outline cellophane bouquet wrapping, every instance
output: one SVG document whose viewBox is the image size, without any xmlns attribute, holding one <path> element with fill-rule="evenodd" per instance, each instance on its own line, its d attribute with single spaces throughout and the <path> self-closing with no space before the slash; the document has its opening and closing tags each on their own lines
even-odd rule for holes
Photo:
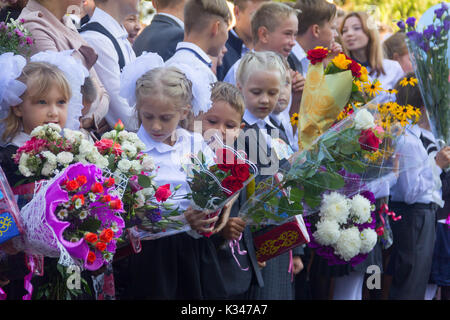
<svg viewBox="0 0 450 320">
<path fill-rule="evenodd" d="M 191 164 L 186 166 L 188 181 L 191 191 L 187 196 L 191 201 L 193 209 L 210 212 L 208 219 L 217 216 L 225 205 L 238 197 L 240 191 L 248 185 L 258 174 L 258 170 L 256 166 L 248 160 L 245 152 L 236 150 L 231 147 L 221 143 L 219 138 L 215 138 L 215 156 L 213 160 L 208 161 L 204 153 L 200 151 L 197 155 L 191 155 Z M 212 233 L 202 234 L 209 237 Z"/>
<path fill-rule="evenodd" d="M 421 93 L 432 127 L 433 134 L 444 144 L 450 144 L 450 84 L 449 71 L 450 67 L 448 53 L 450 22 L 450 12 L 447 4 L 442 2 L 441 6 L 434 11 L 434 16 L 433 23 L 427 26 L 422 30 L 416 30 L 416 19 L 410 16 L 405 22 L 399 20 L 398 25 L 407 35 L 406 40 L 411 60 Z"/>
</svg>

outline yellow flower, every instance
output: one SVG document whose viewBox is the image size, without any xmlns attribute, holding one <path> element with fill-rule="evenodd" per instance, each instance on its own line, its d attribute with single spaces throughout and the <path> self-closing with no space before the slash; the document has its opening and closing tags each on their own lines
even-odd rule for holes
<svg viewBox="0 0 450 320">
<path fill-rule="evenodd" d="M 398 104 L 395 102 L 387 102 L 383 104 L 379 107 L 379 112 L 382 114 L 387 114 L 391 113 L 392 114 L 396 113 L 396 112 L 398 108 Z"/>
<path fill-rule="evenodd" d="M 369 81 L 368 76 L 368 72 L 366 68 L 367 67 L 361 66 L 361 75 L 359 79 L 363 82 L 367 82 Z"/>
<path fill-rule="evenodd" d="M 399 92 L 397 90 L 393 89 L 389 89 L 384 91 L 392 95 L 392 94 L 396 94 Z"/>
<path fill-rule="evenodd" d="M 418 82 L 417 78 L 413 77 L 405 77 L 400 81 L 400 85 L 404 87 L 408 85 L 410 85 L 414 87 Z"/>
<path fill-rule="evenodd" d="M 391 118 L 390 116 L 386 116 L 381 118 L 381 127 L 387 131 L 389 131 L 391 126 Z"/>
<path fill-rule="evenodd" d="M 357 80 L 353 81 L 353 83 L 357 86 L 359 91 L 362 92 L 363 92 L 362 85 L 361 81 Z"/>
<path fill-rule="evenodd" d="M 292 126 L 294 126 L 298 124 L 298 113 L 294 113 L 291 118 L 290 121 Z"/>
<path fill-rule="evenodd" d="M 415 115 L 416 113 L 413 106 L 409 105 L 399 107 L 396 113 L 396 117 L 402 126 L 406 126 L 408 123 L 408 119 L 412 119 Z"/>
<path fill-rule="evenodd" d="M 373 97 L 375 96 L 383 90 L 379 81 L 377 80 L 376 80 L 372 83 L 368 82 L 364 84 L 364 89 L 366 93 Z"/>
<path fill-rule="evenodd" d="M 344 70 L 348 70 L 347 69 L 349 65 L 352 61 L 347 59 L 345 55 L 341 53 L 339 55 L 335 57 L 332 61 L 334 65 L 340 69 Z"/>
</svg>

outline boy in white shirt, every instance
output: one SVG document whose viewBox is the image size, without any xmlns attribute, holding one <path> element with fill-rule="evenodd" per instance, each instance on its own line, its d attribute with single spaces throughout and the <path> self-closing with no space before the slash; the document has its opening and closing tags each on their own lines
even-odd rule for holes
<svg viewBox="0 0 450 320">
<path fill-rule="evenodd" d="M 120 87 L 120 77 L 121 71 L 125 65 L 135 60 L 136 56 L 128 39 L 128 33 L 122 23 L 128 15 L 137 13 L 138 0 L 95 0 L 96 7 L 90 21 L 82 27 L 81 32 L 82 37 L 94 48 L 98 55 L 98 59 L 94 67 L 100 79 L 110 96 L 110 101 L 109 110 L 105 118 L 111 128 L 119 119 L 124 123 L 126 130 L 136 132 L 138 129 L 138 122 L 134 107 L 129 105 L 127 101 L 119 95 Z"/>
</svg>

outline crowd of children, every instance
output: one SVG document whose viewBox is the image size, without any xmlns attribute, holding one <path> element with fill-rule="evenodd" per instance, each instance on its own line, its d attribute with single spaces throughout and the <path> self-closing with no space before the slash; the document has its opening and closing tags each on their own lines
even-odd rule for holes
<svg viewBox="0 0 450 320">
<path fill-rule="evenodd" d="M 424 108 L 418 87 L 413 87 L 407 95 L 399 82 L 412 71 L 404 45 L 404 34 L 396 34 L 382 44 L 377 29 L 367 27 L 368 16 L 362 12 L 348 12 L 337 25 L 337 7 L 326 0 L 299 0 L 291 4 L 261 0 L 235 0 L 233 13 L 225 0 L 153 0 L 156 13 L 152 23 L 140 31 L 136 25 L 138 0 L 104 0 L 82 1 L 82 19 L 78 29 L 66 14 L 67 8 L 81 3 L 73 0 L 28 0 L 19 17 L 34 36 L 31 60 L 8 54 L 0 55 L 0 69 L 6 70 L 0 81 L 1 150 L 0 164 L 12 186 L 21 179 L 11 156 L 28 140 L 33 129 L 50 122 L 82 131 L 87 138 L 96 140 L 120 119 L 128 131 L 136 132 L 157 167 L 155 183 L 178 185 L 181 193 L 188 193 L 189 187 L 183 165 L 186 153 L 202 151 L 209 162 L 214 156 L 214 148 L 208 145 L 211 136 L 217 135 L 230 147 L 241 146 L 260 172 L 255 183 L 274 175 L 279 168 L 290 168 L 289 160 L 298 150 L 298 133 L 290 120 L 300 105 L 309 63 L 306 53 L 318 46 L 330 48 L 332 58 L 342 51 L 368 69 L 370 79 L 378 79 L 384 88 L 395 88 L 402 103 Z M 219 232 L 209 238 L 200 233 L 210 232 L 219 217 L 209 218 L 207 213 L 192 209 L 188 199 L 172 200 L 184 213 L 187 231 L 148 241 L 142 232 L 142 251 L 112 263 L 115 286 L 111 299 L 212 299 L 257 300 L 332 299 L 424 299 L 430 283 L 440 286 L 441 299 L 449 299 L 449 231 L 436 217 L 437 208 L 448 208 L 450 174 L 444 170 L 450 166 L 450 146 L 439 149 L 425 116 L 418 126 L 408 130 L 398 152 L 416 158 L 416 165 L 397 175 L 393 181 L 383 181 L 385 189 L 376 192 L 377 204 L 386 203 L 404 218 L 393 224 L 393 246 L 389 249 L 376 246 L 365 264 L 358 266 L 330 266 L 307 246 L 300 246 L 263 263 L 257 261 L 250 227 L 237 215 L 248 197 L 245 189 L 221 212 L 227 218 Z M 23 295 L 23 253 L 17 252 L 5 243 L 0 248 L 9 255 L 0 262 L 0 286 L 8 295 L 8 299 L 20 299 Z M 379 265 L 384 274 L 382 290 L 370 292 L 365 287 L 366 268 L 371 264 Z M 244 254 L 236 254 L 228 241 L 233 241 Z M 427 162 L 433 147 L 435 160 Z M 97 295 L 82 297 L 96 300 Z M 442 181 L 432 178 L 436 172 Z M 88 272 L 86 279 L 97 276 Z M 381 93 L 380 102 L 387 97 Z"/>
</svg>

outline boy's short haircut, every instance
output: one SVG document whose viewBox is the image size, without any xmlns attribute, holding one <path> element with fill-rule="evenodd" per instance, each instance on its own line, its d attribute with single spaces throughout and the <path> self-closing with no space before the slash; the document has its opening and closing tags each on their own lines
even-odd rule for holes
<svg viewBox="0 0 450 320">
<path fill-rule="evenodd" d="M 227 103 L 237 112 L 238 112 L 241 118 L 243 117 L 245 109 L 245 105 L 244 100 L 242 94 L 238 89 L 238 88 L 233 85 L 229 83 L 223 82 L 217 82 L 213 84 L 211 95 L 211 99 L 212 103 L 219 101 L 223 101 Z"/>
<path fill-rule="evenodd" d="M 419 108 L 423 107 L 424 103 L 418 86 L 403 86 L 399 83 L 404 79 L 402 77 L 395 86 L 395 90 L 397 90 L 396 101 L 399 105 L 403 106 L 408 104 L 414 107 Z M 409 73 L 404 76 L 407 78 L 415 77 L 414 71 Z"/>
<path fill-rule="evenodd" d="M 283 21 L 293 15 L 297 16 L 297 11 L 286 4 L 278 2 L 269 2 L 263 4 L 254 14 L 251 20 L 251 25 L 253 41 L 255 43 L 259 41 L 258 32 L 259 28 L 264 27 L 270 32 L 273 32 Z"/>
<path fill-rule="evenodd" d="M 234 0 L 233 2 L 234 6 L 238 6 L 241 11 L 246 9 L 247 7 L 248 2 L 267 2 L 272 0 Z"/>
<path fill-rule="evenodd" d="M 81 87 L 81 92 L 83 100 L 89 103 L 93 103 L 96 100 L 97 96 L 97 91 L 95 86 L 91 78 L 92 77 L 87 77 L 85 80 L 84 84 Z"/>
<path fill-rule="evenodd" d="M 162 9 L 169 8 L 173 7 L 179 3 L 180 3 L 180 0 L 157 0 L 157 2 L 158 8 Z"/>
<path fill-rule="evenodd" d="M 101 3 L 105 3 L 109 0 L 94 0 L 94 3 L 97 5 Z"/>
<path fill-rule="evenodd" d="M 232 20 L 232 16 L 229 8 L 227 4 L 226 0 L 189 0 L 186 4 L 184 10 L 184 18 L 185 32 L 189 33 L 192 31 L 200 32 L 206 29 L 212 18 L 221 18 L 229 25 Z"/>
<path fill-rule="evenodd" d="M 295 7 L 296 9 L 300 10 L 298 17 L 299 22 L 298 31 L 298 35 L 303 35 L 307 31 L 309 27 L 315 24 L 322 26 L 325 22 L 329 22 L 336 16 L 337 10 L 335 5 L 325 0 L 297 0 Z"/>
</svg>

